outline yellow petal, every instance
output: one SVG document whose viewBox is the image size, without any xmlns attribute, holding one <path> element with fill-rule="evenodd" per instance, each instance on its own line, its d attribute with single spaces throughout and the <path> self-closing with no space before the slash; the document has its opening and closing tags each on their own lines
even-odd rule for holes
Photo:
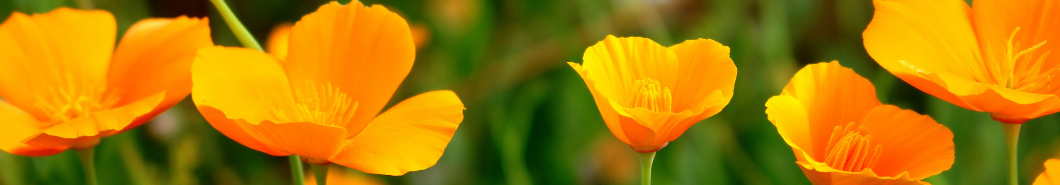
<svg viewBox="0 0 1060 185">
<path fill-rule="evenodd" d="M 0 99 L 0 120 L 4 120 L 0 125 L 4 129 L 0 129 L 0 149 L 9 153 L 26 156 L 42 156 L 58 154 L 68 147 L 34 147 L 22 142 L 26 139 L 42 132 L 41 128 L 43 124 L 38 122 L 33 116 L 10 104 Z"/>
<path fill-rule="evenodd" d="M 278 150 L 249 135 L 240 125 L 247 124 L 245 120 L 239 119 L 228 119 L 223 112 L 209 106 L 196 106 L 205 119 L 216 129 L 229 138 L 239 143 L 252 149 L 276 156 L 285 156 L 290 154 Z"/>
<path fill-rule="evenodd" d="M 737 69 L 729 54 L 729 48 L 713 40 L 707 39 L 698 39 L 696 40 L 689 40 L 669 48 L 677 56 L 679 67 L 677 82 L 673 92 L 674 101 L 673 106 L 674 113 L 683 110 L 691 110 L 695 112 L 703 112 L 702 118 L 709 117 L 721 111 L 728 103 L 732 96 L 737 75 Z M 718 90 L 722 97 L 721 102 L 712 102 L 708 96 Z M 706 106 L 708 105 L 721 105 L 719 106 Z"/>
<path fill-rule="evenodd" d="M 193 99 L 197 106 L 210 106 L 224 113 L 228 119 L 243 119 L 250 123 L 255 124 L 268 120 L 279 122 L 287 122 L 275 113 L 284 112 L 292 112 L 296 105 L 286 75 L 275 58 L 264 53 L 250 49 L 239 48 L 211 47 L 199 50 L 197 57 L 192 65 Z"/>
<path fill-rule="evenodd" d="M 282 152 L 300 156 L 306 159 L 325 160 L 336 154 L 340 150 L 346 136 L 346 130 L 340 127 L 306 122 L 280 123 L 278 124 L 271 121 L 266 121 L 262 123 L 256 123 L 236 122 L 249 135 L 259 141 L 277 150 Z"/>
<path fill-rule="evenodd" d="M 815 144 L 823 144 L 828 142 L 833 127 L 846 125 L 847 123 L 860 121 L 870 111 L 881 104 L 877 98 L 874 86 L 866 79 L 857 74 L 853 70 L 841 66 L 837 60 L 829 63 L 821 63 L 808 65 L 799 71 L 791 80 L 780 95 L 787 95 L 798 99 L 807 111 L 809 122 L 812 126 L 811 131 L 818 130 L 826 133 L 813 133 L 811 141 Z M 822 159 L 826 153 L 825 147 L 815 147 L 812 153 Z"/>
<path fill-rule="evenodd" d="M 1053 185 L 1060 184 L 1060 160 L 1056 159 L 1049 159 L 1044 163 L 1045 171 L 1039 175 L 1033 183 L 1033 185 Z"/>
<path fill-rule="evenodd" d="M 602 41 L 588 48 L 583 56 L 583 70 L 587 70 L 587 76 L 595 81 L 595 86 L 589 88 L 596 88 L 597 92 L 605 96 L 616 105 L 623 107 L 631 107 L 630 103 L 638 89 L 634 87 L 635 81 L 647 78 L 659 81 L 660 85 L 675 90 L 679 69 L 678 59 L 672 51 L 647 38 L 633 37 L 620 38 L 609 35 Z"/>
<path fill-rule="evenodd" d="M 910 0 L 874 0 L 876 10 L 873 18 L 863 34 L 864 44 L 868 52 L 881 66 L 908 83 L 927 93 L 962 107 L 978 110 L 954 95 L 954 93 L 966 94 L 970 86 L 979 82 L 995 82 L 999 80 L 990 75 L 989 66 L 984 66 L 971 22 L 971 10 L 965 2 L 960 0 L 919 1 Z"/>
<path fill-rule="evenodd" d="M 612 107 L 609 99 L 595 88 L 596 81 L 590 78 L 587 72 L 582 65 L 571 62 L 567 62 L 582 78 L 588 87 L 603 118 L 606 125 L 616 138 L 629 145 L 634 146 L 650 146 L 655 137 L 654 131 L 638 123 L 633 119 L 621 115 Z"/>
<path fill-rule="evenodd" d="M 360 133 L 355 136 L 346 144 L 341 152 L 330 160 L 335 163 L 369 173 L 389 175 L 402 175 L 408 172 L 421 170 L 431 167 L 438 161 L 459 125 L 463 119 L 464 106 L 454 92 L 445 90 L 428 92 L 407 99 L 399 103 L 377 117 Z"/>
<path fill-rule="evenodd" d="M 266 47 L 267 52 L 273 55 L 282 60 L 286 60 L 286 58 L 288 51 L 288 46 L 289 40 L 292 24 L 288 23 L 285 23 L 275 26 L 269 36 Z"/>
<path fill-rule="evenodd" d="M 44 119 L 50 116 L 37 108 L 35 102 L 41 98 L 55 98 L 58 91 L 72 92 L 101 91 L 105 83 L 105 75 L 115 41 L 116 25 L 113 15 L 104 11 L 84 11 L 65 8 L 60 8 L 48 13 L 30 16 L 15 12 L 0 27 L 0 51 L 5 51 L 0 57 L 0 95 L 13 105 L 33 115 L 39 119 Z"/>
<path fill-rule="evenodd" d="M 307 15 L 291 29 L 288 58 L 283 64 L 294 88 L 316 88 L 314 84 L 333 84 L 343 93 L 360 104 L 352 120 L 346 127 L 350 135 L 358 133 L 377 115 L 390 98 L 411 69 L 415 56 L 415 48 L 406 20 L 382 6 L 375 5 L 370 8 L 355 1 L 347 5 L 340 5 L 335 2 L 322 6 L 314 13 Z"/>
<path fill-rule="evenodd" d="M 828 147 L 826 146 L 816 146 L 812 139 L 814 134 L 823 134 L 819 132 L 810 131 L 815 127 L 811 125 L 809 121 L 808 112 L 799 100 L 787 95 L 778 95 L 770 98 L 766 104 L 766 112 L 768 120 L 775 126 L 785 142 L 792 148 L 799 162 L 809 162 L 815 156 L 815 147 Z"/>
<path fill-rule="evenodd" d="M 923 179 L 940 173 L 950 168 L 954 162 L 954 153 L 953 134 L 948 128 L 929 117 L 909 110 L 904 110 L 891 105 L 885 105 L 877 107 L 866 115 L 859 125 L 867 127 L 873 138 L 872 143 L 882 145 L 883 151 L 873 170 L 880 176 L 897 176 L 906 172 L 912 179 Z"/>
<path fill-rule="evenodd" d="M 108 72 L 108 90 L 118 94 L 121 98 L 117 105 L 122 105 L 137 101 L 159 92 L 166 92 L 166 98 L 153 111 L 137 120 L 128 128 L 131 129 L 148 121 L 185 98 L 191 92 L 191 79 L 190 68 L 198 49 L 212 46 L 208 20 L 182 17 L 172 19 L 147 19 L 134 24 L 125 34 L 118 46 Z"/>
</svg>

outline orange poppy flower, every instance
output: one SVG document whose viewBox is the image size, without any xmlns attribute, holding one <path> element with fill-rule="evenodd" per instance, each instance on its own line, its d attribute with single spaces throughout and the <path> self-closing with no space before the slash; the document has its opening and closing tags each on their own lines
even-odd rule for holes
<svg viewBox="0 0 1060 185">
<path fill-rule="evenodd" d="M 871 83 L 848 68 L 843 67 L 836 61 L 806 66 L 795 75 L 780 94 L 769 99 L 766 104 L 768 119 L 773 123 L 784 140 L 793 149 L 799 165 L 812 184 L 928 184 L 919 181 L 949 169 L 954 161 L 954 147 L 951 130 L 927 116 L 891 105 L 884 105 L 877 99 L 875 89 Z"/>
<path fill-rule="evenodd" d="M 1056 159 L 1049 159 L 1044 163 L 1045 171 L 1037 177 L 1033 184 L 1034 185 L 1053 185 L 1060 184 L 1060 160 Z"/>
<path fill-rule="evenodd" d="M 3 120 L 4 129 L 0 129 L 0 149 L 13 154 L 28 156 L 54 155 L 69 148 L 81 149 L 95 146 L 100 139 L 139 126 L 177 103 L 189 94 L 191 86 L 190 65 L 197 49 L 213 45 L 207 20 L 183 17 L 168 19 L 146 19 L 131 26 L 115 49 L 117 27 L 113 15 L 105 11 L 88 11 L 60 8 L 47 13 L 30 15 L 15 12 L 0 27 L 0 98 L 0 120 Z"/>
<path fill-rule="evenodd" d="M 657 151 L 679 136 L 692 125 L 721 111 L 730 102 L 737 73 L 737 68 L 729 57 L 729 48 L 715 41 L 707 39 L 690 40 L 667 48 L 649 39 L 636 37 L 617 38 L 609 35 L 602 41 L 588 48 L 583 57 L 583 64 L 568 62 L 579 74 L 587 85 L 607 126 L 616 137 L 638 152 L 644 153 Z"/>
<path fill-rule="evenodd" d="M 928 1 L 906 0 L 875 0 L 875 15 L 863 34 L 865 47 L 871 56 L 884 68 L 920 90 L 966 109 L 990 113 L 994 119 L 1007 123 L 1022 123 L 1027 120 L 1060 111 L 1060 79 L 1054 80 L 1054 76 L 1060 75 L 1060 57 L 1049 57 L 1052 51 L 1060 51 L 1060 36 L 1060 3 L 1048 0 L 976 0 L 970 8 L 963 0 L 942 0 Z"/>
<path fill-rule="evenodd" d="M 335 2 L 322 6 L 315 12 L 305 16 L 291 28 L 287 57 L 282 59 L 251 49 L 215 47 L 200 50 L 192 67 L 193 99 L 197 107 L 211 125 L 232 139 L 248 147 L 276 156 L 299 155 L 307 162 L 315 164 L 335 163 L 370 173 L 390 175 L 401 175 L 407 172 L 425 169 L 436 163 L 462 120 L 464 106 L 452 91 L 432 91 L 406 99 L 380 114 L 381 110 L 410 71 L 415 57 L 415 47 L 405 20 L 381 6 L 366 7 L 354 0 L 350 5 L 341 5 Z"/>
</svg>

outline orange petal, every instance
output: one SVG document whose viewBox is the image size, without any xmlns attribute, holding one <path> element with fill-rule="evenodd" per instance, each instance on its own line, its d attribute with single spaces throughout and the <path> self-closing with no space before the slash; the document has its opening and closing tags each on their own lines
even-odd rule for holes
<svg viewBox="0 0 1060 185">
<path fill-rule="evenodd" d="M 812 131 L 815 127 L 809 123 L 808 112 L 799 100 L 787 95 L 778 95 L 770 98 L 766 104 L 766 112 L 768 120 L 773 123 L 784 140 L 793 150 L 798 161 L 805 162 L 812 160 L 815 155 L 816 147 L 826 148 L 826 145 L 816 146 L 812 139 L 814 134 L 821 134 L 824 132 L 818 131 Z"/>
<path fill-rule="evenodd" d="M 197 106 L 209 106 L 221 111 L 229 119 L 242 119 L 254 124 L 270 120 L 277 122 L 288 122 L 282 119 L 275 113 L 282 112 L 292 112 L 296 105 L 286 75 L 275 58 L 259 51 L 241 48 L 212 47 L 200 49 L 192 66 L 193 94 L 192 98 Z"/>
<path fill-rule="evenodd" d="M 229 138 L 239 143 L 252 149 L 276 156 L 285 156 L 290 154 L 277 150 L 248 134 L 240 125 L 243 124 L 249 124 L 244 120 L 238 120 L 228 119 L 223 112 L 209 106 L 196 106 L 205 119 L 216 129 Z"/>
<path fill-rule="evenodd" d="M 1007 45 L 1010 37 L 1018 26 L 1020 30 L 1013 40 L 1013 54 L 1045 41 L 1049 41 L 1033 53 L 1019 61 L 1018 66 L 1028 67 L 1041 54 L 1047 51 L 1052 51 L 1052 56 L 1047 57 L 1043 69 L 1048 70 L 1060 65 L 1060 59 L 1057 55 L 1060 50 L 1060 31 L 1060 3 L 1048 0 L 979 0 L 973 2 L 973 16 L 975 33 L 978 37 L 984 59 L 988 64 L 997 64 L 1004 63 L 1009 57 L 1006 53 Z"/>
<path fill-rule="evenodd" d="M 1053 185 L 1060 184 L 1060 160 L 1056 159 L 1049 159 L 1044 163 L 1045 171 L 1037 177 L 1033 184 L 1034 185 Z"/>
<path fill-rule="evenodd" d="M 929 185 L 931 184 L 911 178 L 908 174 L 902 174 L 896 177 L 882 177 L 875 174 L 872 169 L 866 169 L 860 172 L 849 172 L 836 170 L 829 167 L 823 163 L 817 163 L 813 164 L 801 162 L 797 162 L 812 184 L 846 185 Z"/>
<path fill-rule="evenodd" d="M 122 98 L 117 104 L 122 105 L 137 101 L 159 92 L 166 92 L 166 96 L 160 105 L 148 114 L 135 121 L 128 129 L 134 128 L 148 121 L 185 98 L 191 92 L 191 78 L 190 69 L 197 50 L 201 48 L 212 46 L 208 20 L 182 17 L 171 19 L 147 19 L 134 24 L 125 34 L 118 46 L 108 72 L 108 90 L 115 92 Z"/>
<path fill-rule="evenodd" d="M 268 53 L 273 55 L 282 60 L 286 60 L 286 58 L 288 51 L 288 46 L 289 40 L 292 24 L 288 23 L 284 23 L 278 25 L 274 27 L 268 38 L 266 49 Z"/>
<path fill-rule="evenodd" d="M 36 147 L 23 143 L 24 140 L 42 132 L 41 127 L 45 125 L 38 122 L 33 116 L 18 108 L 0 99 L 0 120 L 5 120 L 0 125 L 5 129 L 0 129 L 0 149 L 13 154 L 27 156 L 42 156 L 58 154 L 68 147 Z"/>
<path fill-rule="evenodd" d="M 291 29 L 288 58 L 283 64 L 294 88 L 315 88 L 313 84 L 331 84 L 360 104 L 352 120 L 346 127 L 350 135 L 358 133 L 377 115 L 390 98 L 411 69 L 415 56 L 415 48 L 406 20 L 382 6 L 375 5 L 370 8 L 355 1 L 347 5 L 340 5 L 335 2 L 322 6 L 314 13 L 307 15 Z"/>
<path fill-rule="evenodd" d="M 453 92 L 445 90 L 428 92 L 407 99 L 397 104 L 377 117 L 360 133 L 348 141 L 341 153 L 329 160 L 335 163 L 369 173 L 389 175 L 402 175 L 408 172 L 422 170 L 433 166 L 441 156 L 463 118 L 464 105 Z"/>
<path fill-rule="evenodd" d="M 30 16 L 15 12 L 0 27 L 0 51 L 4 51 L 0 58 L 0 78 L 0 96 L 14 105 L 40 119 L 49 117 L 33 104 L 41 98 L 52 98 L 56 91 L 81 92 L 101 90 L 105 84 L 105 75 L 115 40 L 116 24 L 112 15 L 105 11 L 84 11 L 65 8 L 60 8 L 48 13 Z"/>
<path fill-rule="evenodd" d="M 599 92 L 595 87 L 596 81 L 590 78 L 582 65 L 572 62 L 568 62 L 576 72 L 578 72 L 588 87 L 603 118 L 606 125 L 616 138 L 629 145 L 634 146 L 650 146 L 655 135 L 652 130 L 638 123 L 634 120 L 630 118 L 622 116 L 610 105 L 610 100 L 603 94 Z"/>
<path fill-rule="evenodd" d="M 882 145 L 883 151 L 873 170 L 881 176 L 896 176 L 907 172 L 912 179 L 923 179 L 949 169 L 954 162 L 954 153 L 953 134 L 948 128 L 929 117 L 909 110 L 903 110 L 890 104 L 877 107 L 867 114 L 859 124 L 866 127 L 872 135 L 874 144 Z"/>
<path fill-rule="evenodd" d="M 628 107 L 638 89 L 633 86 L 636 80 L 647 78 L 659 81 L 660 85 L 675 90 L 679 69 L 677 56 L 670 50 L 647 38 L 633 37 L 620 38 L 609 35 L 602 41 L 588 48 L 584 54 L 582 68 L 586 71 L 588 78 L 595 80 L 595 86 L 589 88 L 595 88 L 597 92 L 607 97 L 611 102 L 610 104 L 622 107 Z M 653 127 L 648 123 L 647 127 Z"/>
<path fill-rule="evenodd" d="M 156 107 L 165 97 L 166 92 L 161 92 L 135 102 L 119 107 L 113 108 L 91 113 L 85 116 L 79 117 L 69 121 L 57 124 L 43 130 L 43 133 L 35 136 L 24 142 L 37 147 L 54 147 L 69 146 L 86 139 L 102 137 L 112 135 L 118 131 L 126 128 L 136 119 L 148 113 Z"/>
<path fill-rule="evenodd" d="M 236 122 L 250 136 L 263 143 L 277 150 L 282 152 L 301 156 L 306 159 L 325 160 L 335 155 L 342 147 L 346 134 L 346 130 L 340 127 L 304 122 L 283 123 L 277 124 L 270 121 L 266 121 L 259 124 L 243 122 Z"/>
<path fill-rule="evenodd" d="M 729 55 L 729 48 L 713 40 L 707 39 L 698 39 L 696 40 L 689 40 L 669 48 L 678 58 L 679 69 L 676 85 L 673 92 L 674 101 L 673 110 L 693 110 L 693 112 L 704 112 L 701 117 L 709 117 L 721 111 L 732 97 L 738 70 Z M 710 102 L 709 95 L 719 90 L 722 97 L 721 102 Z M 719 106 L 706 106 L 708 105 L 721 105 Z"/>
<path fill-rule="evenodd" d="M 870 111 L 881 104 L 877 98 L 874 86 L 866 79 L 857 74 L 853 70 L 843 67 L 837 60 L 829 63 L 821 63 L 808 65 L 799 71 L 791 80 L 780 95 L 787 95 L 798 99 L 807 111 L 811 130 L 812 143 L 822 146 L 827 143 L 834 127 L 845 125 L 851 122 L 859 122 Z M 816 158 L 823 158 L 826 153 L 825 147 L 814 147 L 812 153 L 817 154 Z"/>
<path fill-rule="evenodd" d="M 954 95 L 955 91 L 966 91 L 968 86 L 980 82 L 997 82 L 983 64 L 970 17 L 971 10 L 964 1 L 956 0 L 923 1 L 907 0 L 888 1 L 884 0 L 874 0 L 876 9 L 873 19 L 863 34 L 865 46 L 868 52 L 881 66 L 908 83 L 927 93 L 962 107 L 978 110 Z"/>
</svg>

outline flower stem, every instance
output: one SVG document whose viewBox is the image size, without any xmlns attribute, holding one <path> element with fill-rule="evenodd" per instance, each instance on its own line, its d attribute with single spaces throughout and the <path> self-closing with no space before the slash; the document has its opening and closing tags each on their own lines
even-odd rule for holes
<svg viewBox="0 0 1060 185">
<path fill-rule="evenodd" d="M 90 10 L 94 9 L 93 2 L 92 4 L 91 0 L 78 0 L 76 1 L 78 8 L 85 10 Z"/>
<path fill-rule="evenodd" d="M 94 147 L 86 147 L 88 148 L 81 149 L 76 151 L 79 157 L 82 162 L 87 184 L 92 185 L 98 185 L 97 177 L 95 172 L 94 159 Z"/>
<path fill-rule="evenodd" d="M 289 160 L 292 178 L 293 184 L 298 185 L 303 185 L 305 184 L 303 168 L 302 163 L 299 156 L 297 155 L 289 155 Z"/>
<path fill-rule="evenodd" d="M 317 185 L 326 185 L 327 176 L 328 170 L 328 165 L 320 165 L 313 164 L 311 167 L 315 177 Z"/>
<path fill-rule="evenodd" d="M 210 0 L 217 8 L 230 28 L 241 43 L 245 47 L 255 49 L 260 51 L 264 51 L 259 44 L 234 14 L 225 2 L 224 0 Z"/>
<path fill-rule="evenodd" d="M 1009 175 L 1009 185 L 1018 185 L 1017 160 L 1017 151 L 1018 139 L 1020 131 L 1020 126 L 1023 124 L 1018 124 L 1002 123 L 1005 139 L 1006 148 L 1008 157 Z"/>
<path fill-rule="evenodd" d="M 641 166 L 641 179 L 642 185 L 650 185 L 651 183 L 651 171 L 652 165 L 656 152 L 649 152 L 647 153 L 639 153 L 639 155 Z"/>
</svg>

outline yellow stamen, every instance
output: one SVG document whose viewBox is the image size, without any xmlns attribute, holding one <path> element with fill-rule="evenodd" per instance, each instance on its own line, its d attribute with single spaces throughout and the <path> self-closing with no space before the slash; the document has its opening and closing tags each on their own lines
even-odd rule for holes
<svg viewBox="0 0 1060 185">
<path fill-rule="evenodd" d="M 854 123 L 852 122 L 845 126 L 836 126 L 832 133 L 826 149 L 828 152 L 824 163 L 835 169 L 851 172 L 859 172 L 865 169 L 873 168 L 876 163 L 879 159 L 882 152 L 882 144 L 871 145 L 872 135 L 865 126 L 858 126 L 856 132 L 854 129 Z"/>
<path fill-rule="evenodd" d="M 659 82 L 650 78 L 643 78 L 635 81 L 634 88 L 636 88 L 637 92 L 631 102 L 631 107 L 643 107 L 656 112 L 671 112 L 672 98 L 671 91 L 666 87 L 661 86 Z"/>
<path fill-rule="evenodd" d="M 40 109 L 44 114 L 49 115 L 50 120 L 45 122 L 52 124 L 64 122 L 81 117 L 85 116 L 94 112 L 103 110 L 111 107 L 118 102 L 119 99 L 116 92 L 106 93 L 102 89 L 88 88 L 94 86 L 88 85 L 80 87 L 75 87 L 68 85 L 55 86 L 52 91 L 37 96 L 34 105 Z"/>
<path fill-rule="evenodd" d="M 1044 89 L 1052 89 L 1045 83 L 1050 81 L 1052 77 L 1052 73 L 1056 71 L 1055 67 L 1046 71 L 1041 71 L 1044 64 L 1045 59 L 1051 51 L 1047 51 L 1035 60 L 1032 59 L 1032 63 L 1028 63 L 1028 69 L 1017 69 L 1019 59 L 1026 55 L 1028 56 L 1048 42 L 1044 40 L 1036 45 L 1026 49 L 1017 51 L 1020 43 L 1015 41 L 1015 37 L 1020 30 L 1020 27 L 1016 27 L 1007 41 L 1006 46 L 1006 63 L 1008 67 L 1005 82 L 1005 86 L 1011 89 L 1015 89 L 1023 91 L 1034 91 L 1047 87 Z M 1017 77 L 1017 70 L 1024 73 Z"/>
<path fill-rule="evenodd" d="M 312 81 L 308 81 L 303 88 L 293 88 L 297 104 L 294 110 L 290 113 L 274 109 L 274 112 L 280 120 L 288 122 L 310 122 L 319 124 L 343 127 L 351 120 L 358 105 L 352 98 L 343 93 L 337 88 L 328 83 L 324 85 L 317 86 Z"/>
</svg>

